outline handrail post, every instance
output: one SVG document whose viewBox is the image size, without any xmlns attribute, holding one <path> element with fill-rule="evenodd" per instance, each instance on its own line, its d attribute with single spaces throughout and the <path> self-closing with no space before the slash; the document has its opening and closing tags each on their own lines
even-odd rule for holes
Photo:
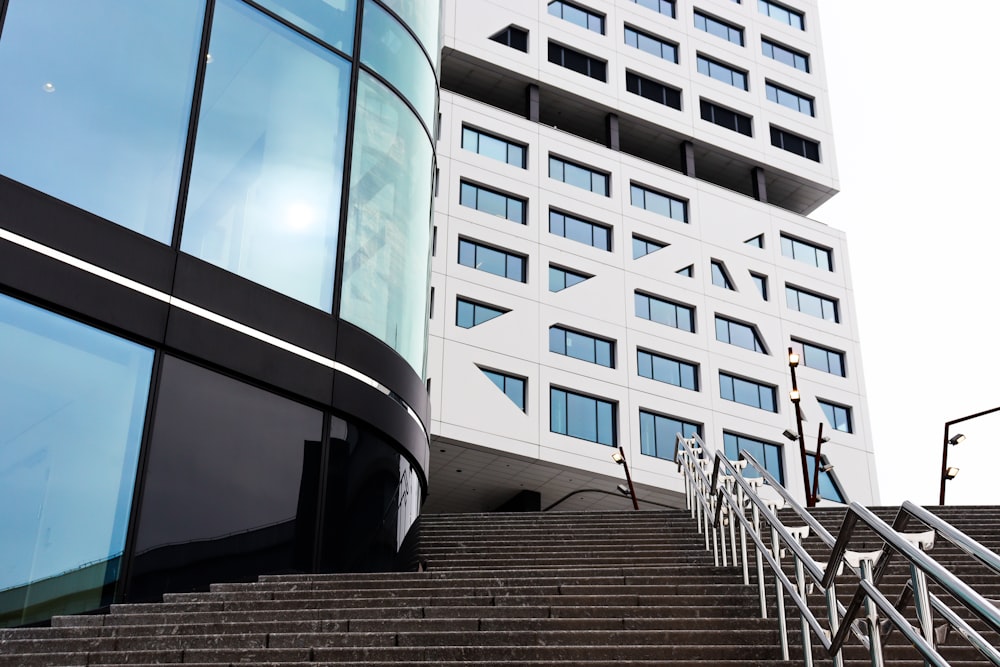
<svg viewBox="0 0 1000 667">
<path fill-rule="evenodd" d="M 840 624 L 840 620 L 836 590 L 836 583 L 833 580 L 825 590 L 825 595 L 827 607 L 828 620 L 830 627 L 830 633 L 831 639 L 837 635 Z M 833 667 L 843 667 L 843 659 L 841 650 L 838 646 L 831 656 Z"/>
<path fill-rule="evenodd" d="M 748 553 L 746 539 L 746 528 L 741 520 L 739 524 L 741 562 L 744 585 L 749 585 Z M 745 493 L 741 485 L 737 485 L 737 498 L 741 515 L 745 517 L 745 504 L 746 502 Z"/>
<path fill-rule="evenodd" d="M 782 660 L 789 661 L 789 651 L 783 589 L 781 582 L 776 575 L 775 580 L 776 598 L 780 641 L 782 656 Z M 772 524 L 770 527 L 772 551 L 772 556 L 780 569 L 781 548 L 776 527 Z"/>
<path fill-rule="evenodd" d="M 764 619 L 768 618 L 768 613 L 766 599 L 766 593 L 764 581 L 763 558 L 759 548 L 755 541 L 755 555 L 757 582 L 761 616 Z M 754 534 L 763 541 L 761 537 L 761 531 L 760 512 L 758 506 L 754 503 L 752 507 L 752 518 L 754 530 Z"/>
<path fill-rule="evenodd" d="M 865 596 L 865 608 L 869 639 L 869 649 L 872 667 L 883 667 L 883 651 L 878 620 L 878 606 L 870 596 Z M 862 558 L 859 562 L 861 579 L 874 585 L 873 569 L 874 561 L 870 558 Z"/>
<path fill-rule="evenodd" d="M 914 563 L 910 563 L 913 599 L 922 635 L 932 648 L 936 648 L 933 624 L 933 613 L 930 602 L 928 590 L 926 573 Z"/>
</svg>

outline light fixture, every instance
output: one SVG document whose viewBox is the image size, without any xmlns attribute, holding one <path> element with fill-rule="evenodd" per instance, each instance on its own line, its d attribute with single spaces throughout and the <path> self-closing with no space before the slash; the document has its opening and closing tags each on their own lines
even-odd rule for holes
<svg viewBox="0 0 1000 667">
<path fill-rule="evenodd" d="M 626 485 L 618 484 L 617 487 L 616 487 L 619 493 L 626 497 L 631 497 L 631 493 L 629 491 L 625 486 Z"/>
<path fill-rule="evenodd" d="M 794 432 L 789 429 L 785 429 L 782 434 L 791 441 L 795 442 L 798 438 L 798 435 Z"/>
<path fill-rule="evenodd" d="M 612 461 L 622 466 L 625 462 L 625 460 L 621 453 L 616 451 L 611 454 Z"/>
<path fill-rule="evenodd" d="M 966 440 L 966 435 L 959 433 L 954 436 L 948 440 L 948 443 L 953 446 L 958 444 Z"/>
<path fill-rule="evenodd" d="M 945 479 L 950 480 L 955 478 L 959 472 L 959 468 L 955 467 L 948 467 L 945 473 Z"/>
<path fill-rule="evenodd" d="M 788 362 L 790 367 L 796 367 L 799 363 L 800 359 L 800 355 L 795 352 L 790 352 L 788 355 Z"/>
<path fill-rule="evenodd" d="M 828 463 L 821 466 L 820 471 L 824 473 L 827 473 L 833 470 L 835 466 L 832 464 Z"/>
<path fill-rule="evenodd" d="M 801 399 L 801 395 L 798 389 L 794 389 L 789 392 L 789 397 L 792 402 L 797 402 Z"/>
<path fill-rule="evenodd" d="M 825 443 L 830 441 L 830 438 L 827 436 L 823 436 L 819 438 L 819 442 L 821 443 Z"/>
</svg>

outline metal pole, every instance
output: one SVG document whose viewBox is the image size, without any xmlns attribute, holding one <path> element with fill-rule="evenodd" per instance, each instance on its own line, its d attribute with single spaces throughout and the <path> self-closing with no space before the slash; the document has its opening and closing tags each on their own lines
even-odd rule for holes
<svg viewBox="0 0 1000 667">
<path fill-rule="evenodd" d="M 811 493 L 809 478 L 807 458 L 802 421 L 802 415 L 800 407 L 801 397 L 792 400 L 795 410 L 796 423 L 802 470 L 806 506 L 811 508 L 815 506 Z M 796 374 L 795 370 L 796 365 L 789 362 L 792 385 L 792 391 L 798 393 Z M 793 348 L 789 346 L 788 351 L 789 357 L 794 353 Z"/>
<path fill-rule="evenodd" d="M 949 432 L 950 426 L 962 422 L 982 416 L 1000 411 L 1000 406 L 953 420 L 945 422 L 943 445 L 943 451 L 940 484 L 939 505 L 945 505 L 945 493 L 947 477 L 947 459 L 949 443 Z"/>
<path fill-rule="evenodd" d="M 619 452 L 620 452 L 630 495 L 632 500 L 634 510 L 638 511 L 639 509 L 635 491 L 628 466 L 623 447 L 619 445 Z"/>
<path fill-rule="evenodd" d="M 818 427 L 817 446 L 815 454 L 815 461 L 811 495 L 812 499 L 812 507 L 817 504 L 819 497 L 818 493 L 819 479 L 822 461 L 821 450 L 823 442 L 823 423 L 821 422 Z"/>
</svg>

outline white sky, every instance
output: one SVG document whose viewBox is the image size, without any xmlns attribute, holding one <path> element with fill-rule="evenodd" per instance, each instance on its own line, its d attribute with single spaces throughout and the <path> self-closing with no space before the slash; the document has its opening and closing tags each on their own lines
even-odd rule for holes
<svg viewBox="0 0 1000 667">
<path fill-rule="evenodd" d="M 995 290 L 1000 269 L 1000 217 L 995 201 L 1000 195 L 997 162 L 1000 154 L 1000 77 L 997 73 L 996 28 L 1000 23 L 1000 3 L 960 0 L 943 3 L 926 0 L 821 0 L 822 35 L 830 90 L 841 193 L 810 216 L 847 232 L 870 414 L 883 504 L 897 504 L 906 498 L 922 504 L 937 504 L 944 422 L 1000 406 L 1000 308 Z M 969 439 L 949 451 L 949 463 L 962 471 L 947 487 L 947 504 L 1000 504 L 1000 412 L 951 427 L 951 434 L 964 433 Z"/>
</svg>

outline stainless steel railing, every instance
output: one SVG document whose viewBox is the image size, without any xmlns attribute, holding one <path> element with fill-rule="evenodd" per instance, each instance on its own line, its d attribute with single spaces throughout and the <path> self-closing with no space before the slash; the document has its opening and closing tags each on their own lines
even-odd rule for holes
<svg viewBox="0 0 1000 667">
<path fill-rule="evenodd" d="M 952 628 L 992 664 L 1000 666 L 1000 652 L 954 610 L 962 606 L 995 632 L 1000 632 L 1000 609 L 923 551 L 932 547 L 935 539 L 944 539 L 993 572 L 1000 574 L 1000 557 L 929 511 L 907 502 L 902 505 L 891 526 L 858 503 L 851 503 L 836 538 L 796 501 L 772 475 L 748 453 L 741 453 L 739 462 L 730 461 L 719 451 L 713 457 L 701 437 L 684 438 L 678 433 L 674 458 L 683 474 L 687 506 L 705 537 L 705 549 L 714 552 L 715 564 L 741 566 L 745 585 L 749 585 L 749 551 L 753 548 L 761 617 L 768 618 L 764 565 L 774 580 L 774 596 L 783 659 L 789 659 L 790 651 L 786 623 L 785 594 L 791 601 L 800 619 L 803 662 L 808 667 L 813 665 L 813 641 L 819 642 L 836 667 L 843 666 L 842 648 L 851 636 L 868 650 L 873 667 L 884 665 L 883 635 L 897 628 L 922 657 L 926 665 L 945 666 L 949 664 L 936 648 Z M 894 604 L 878 586 L 894 557 L 902 557 L 910 568 L 910 578 Z M 847 571 L 857 576 L 857 588 L 847 607 L 837 598 L 837 576 Z M 880 548 L 873 551 L 853 551 L 849 547 L 862 526 L 875 535 Z M 812 556 L 802 542 L 812 533 L 831 551 L 823 563 Z M 928 577 L 956 601 L 950 605 L 928 590 Z M 808 596 L 817 587 L 823 599 L 819 620 Z M 912 517 L 930 529 L 919 533 L 903 533 Z M 776 513 L 783 507 L 793 511 L 795 526 L 787 526 Z M 916 627 L 901 612 L 912 599 L 916 614 Z M 790 553 L 794 580 L 785 572 L 781 560 Z M 760 493 L 765 486 L 777 495 L 767 498 Z M 935 612 L 945 624 L 934 627 Z"/>
</svg>

